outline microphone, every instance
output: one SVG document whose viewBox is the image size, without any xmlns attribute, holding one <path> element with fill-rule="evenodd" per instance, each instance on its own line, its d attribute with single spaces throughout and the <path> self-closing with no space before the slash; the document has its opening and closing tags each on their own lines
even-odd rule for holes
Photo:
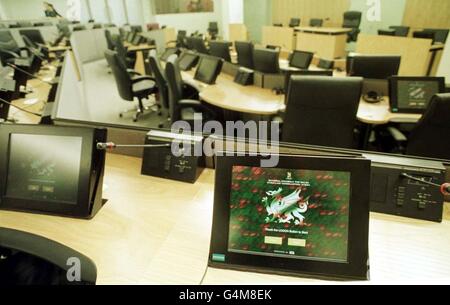
<svg viewBox="0 0 450 305">
<path fill-rule="evenodd" d="M 126 145 L 116 144 L 112 142 L 109 142 L 105 143 L 97 143 L 96 148 L 97 146 L 97 150 L 112 150 L 118 148 L 156 148 L 168 147 L 172 146 L 169 144 L 165 144 L 147 145 Z"/>
<path fill-rule="evenodd" d="M 4 99 L 0 98 L 0 103 L 4 103 L 21 111 L 38 117 L 42 117 L 43 116 L 39 114 L 25 109 L 16 105 L 13 104 Z"/>
<path fill-rule="evenodd" d="M 450 195 L 450 183 L 445 183 L 441 185 L 427 181 L 423 179 L 415 177 L 405 173 L 402 173 L 401 176 L 412 180 L 416 181 L 433 186 L 441 188 L 440 189 L 441 193 L 445 196 L 446 196 Z"/>
</svg>

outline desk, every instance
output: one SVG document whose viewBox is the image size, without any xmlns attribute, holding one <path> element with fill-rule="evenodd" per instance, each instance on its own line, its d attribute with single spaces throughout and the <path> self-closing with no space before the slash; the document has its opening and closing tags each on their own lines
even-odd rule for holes
<svg viewBox="0 0 450 305">
<path fill-rule="evenodd" d="M 268 45 L 278 46 L 284 51 L 292 52 L 295 48 L 295 33 L 293 28 L 286 27 L 264 26 L 262 30 L 262 44 L 264 47 Z"/>
<path fill-rule="evenodd" d="M 309 27 L 296 27 L 297 35 L 296 49 L 299 50 L 313 52 L 318 57 L 331 60 L 337 58 L 341 58 L 346 57 L 346 48 L 347 34 L 352 30 L 347 28 L 331 28 Z"/>
<path fill-rule="evenodd" d="M 389 97 L 384 97 L 382 102 L 374 104 L 369 103 L 361 99 L 357 115 L 358 120 L 364 123 L 372 125 L 379 125 L 386 124 L 390 122 L 395 123 L 417 123 L 422 116 L 421 114 L 401 113 L 392 113 L 390 110 Z"/>
<path fill-rule="evenodd" d="M 146 74 L 144 52 L 149 50 L 156 49 L 156 46 L 147 44 L 133 45 L 129 43 L 124 43 L 125 47 L 127 47 L 127 51 L 130 52 L 135 52 L 136 54 L 136 59 L 135 70 L 141 74 L 144 75 Z"/>
<path fill-rule="evenodd" d="M 0 223 L 2 227 L 24 231 L 52 239 L 86 255 L 95 262 L 98 272 L 97 284 L 199 284 L 207 265 L 212 219 L 214 170 L 205 170 L 194 185 L 140 175 L 141 159 L 107 154 L 104 198 L 109 198 L 108 202 L 92 221 L 5 211 L 0 211 Z M 402 283 L 415 280 L 424 283 L 450 280 L 450 215 L 447 211 L 441 224 L 371 213 L 370 222 L 371 283 Z M 268 284 L 317 282 L 310 279 L 220 270 L 209 268 L 203 284 L 239 283 L 244 284 Z"/>
<path fill-rule="evenodd" d="M 193 72 L 182 72 L 183 81 L 197 88 L 199 92 L 201 100 L 223 109 L 247 114 L 266 115 L 275 115 L 281 110 L 285 108 L 283 95 L 276 95 L 270 90 L 261 88 L 254 86 L 244 86 L 234 83 L 233 77 L 224 73 L 220 74 L 216 81 L 216 85 L 205 85 L 193 79 Z"/>
</svg>

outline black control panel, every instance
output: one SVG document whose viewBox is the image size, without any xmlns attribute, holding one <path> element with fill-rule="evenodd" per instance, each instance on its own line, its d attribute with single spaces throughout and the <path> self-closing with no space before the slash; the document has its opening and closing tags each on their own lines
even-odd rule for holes
<svg viewBox="0 0 450 305">
<path fill-rule="evenodd" d="M 146 139 L 146 144 L 156 145 L 161 144 L 170 144 L 166 147 L 144 148 L 143 160 L 141 174 L 152 176 L 186 182 L 194 183 L 197 179 L 205 167 L 204 156 L 195 156 L 195 150 L 198 145 L 202 148 L 203 141 L 203 137 L 196 137 L 184 136 L 162 131 L 150 131 Z M 184 145 L 172 145 L 175 141 L 182 142 Z"/>
<path fill-rule="evenodd" d="M 444 198 L 438 187 L 421 182 L 404 176 L 405 175 L 439 185 L 445 183 L 445 169 L 426 167 L 415 167 L 407 165 L 382 163 L 372 163 L 372 170 L 371 193 L 371 211 L 431 221 L 438 222 L 442 222 Z"/>
</svg>

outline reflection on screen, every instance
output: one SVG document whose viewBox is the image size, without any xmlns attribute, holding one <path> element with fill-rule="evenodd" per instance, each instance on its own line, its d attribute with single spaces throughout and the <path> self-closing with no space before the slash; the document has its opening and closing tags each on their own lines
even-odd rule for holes
<svg viewBox="0 0 450 305">
<path fill-rule="evenodd" d="M 439 82 L 435 81 L 418 81 L 398 80 L 398 107 L 401 108 L 422 109 L 426 109 L 431 99 L 435 94 L 439 93 Z"/>
<path fill-rule="evenodd" d="M 10 153 L 7 182 L 6 196 L 13 198 L 24 199 L 40 200 L 48 202 L 62 202 L 70 204 L 76 204 L 78 195 L 78 186 L 81 157 L 82 141 L 82 137 L 71 137 L 40 135 L 12 134 L 10 138 Z"/>
<path fill-rule="evenodd" d="M 340 172 L 305 170 L 294 170 L 238 166 L 234 166 L 232 174 L 228 252 L 308 259 L 315 260 L 339 262 L 347 262 L 350 188 L 350 172 Z"/>
</svg>

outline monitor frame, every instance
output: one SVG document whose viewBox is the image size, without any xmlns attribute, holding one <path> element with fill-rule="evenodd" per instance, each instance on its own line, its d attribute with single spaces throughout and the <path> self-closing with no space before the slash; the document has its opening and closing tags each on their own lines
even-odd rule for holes
<svg viewBox="0 0 450 305">
<path fill-rule="evenodd" d="M 352 279 L 367 280 L 369 276 L 369 252 L 368 247 L 369 217 L 370 161 L 364 158 L 338 157 L 302 155 L 279 155 L 279 164 L 276 168 L 339 171 L 346 171 L 351 173 L 348 245 L 347 263 L 312 260 L 303 259 L 298 257 L 286 258 L 228 252 L 229 225 L 230 217 L 229 205 L 231 194 L 232 166 L 245 166 L 260 167 L 260 161 L 265 158 L 258 156 L 240 156 L 230 157 L 220 153 L 216 159 L 216 177 L 212 231 L 208 264 L 212 267 L 245 271 L 272 273 L 285 275 L 304 276 L 332 279 Z M 218 254 L 223 256 L 224 261 L 219 261 L 213 258 Z"/>
<path fill-rule="evenodd" d="M 177 59 L 177 63 L 179 66 L 180 70 L 185 71 L 189 71 L 196 67 L 199 61 L 200 56 L 197 54 L 191 51 L 185 51 L 187 52 L 183 52 Z M 184 67 L 179 65 L 180 63 L 186 56 L 191 56 L 192 60 L 190 61 L 188 66 Z"/>
<path fill-rule="evenodd" d="M 200 56 L 199 62 L 196 69 L 194 77 L 195 80 L 211 85 L 215 84 L 215 82 L 221 71 L 223 64 L 224 60 L 220 58 L 211 56 Z M 202 63 L 206 60 L 216 60 L 217 62 L 214 73 L 211 78 L 207 80 L 203 80 L 199 79 L 199 73 L 202 66 Z"/>
<path fill-rule="evenodd" d="M 280 52 L 275 50 L 264 48 L 254 48 L 253 51 L 253 70 L 263 74 L 278 74 L 280 71 L 279 60 L 280 56 Z M 275 61 L 271 63 L 273 66 L 271 64 L 270 68 L 274 68 L 273 70 L 271 69 L 265 69 L 268 68 L 264 65 L 260 65 L 261 63 L 257 60 L 258 58 L 257 53 L 265 54 L 263 53 L 265 53 L 275 57 Z"/>
<path fill-rule="evenodd" d="M 365 79 L 389 79 L 389 77 L 396 75 L 398 75 L 401 65 L 402 61 L 402 57 L 399 55 L 390 55 L 370 54 L 355 54 L 355 55 L 347 57 L 347 76 L 359 76 L 364 78 Z M 381 78 L 377 76 L 378 77 L 373 77 L 370 73 L 366 73 L 365 69 L 362 69 L 355 72 L 354 68 L 355 62 L 355 58 L 357 63 L 358 61 L 365 58 L 367 59 L 369 58 L 376 59 L 374 58 L 382 59 L 380 58 L 388 59 L 388 58 L 392 60 L 393 61 L 399 59 L 397 71 L 393 74 L 386 77 Z M 369 76 L 365 76 L 369 74 Z"/>
<path fill-rule="evenodd" d="M 294 50 L 290 56 L 289 62 L 289 66 L 300 69 L 306 70 L 309 68 L 314 57 L 314 53 L 312 52 L 298 50 Z M 293 60 L 296 54 L 306 54 L 310 56 L 307 60 L 307 64 L 308 63 L 306 67 L 300 67 L 293 65 Z"/>
<path fill-rule="evenodd" d="M 0 168 L 3 169 L 0 173 L 0 209 L 55 215 L 89 219 L 93 217 L 104 204 L 102 197 L 102 188 L 105 160 L 105 151 L 100 151 L 96 149 L 97 142 L 106 142 L 107 137 L 107 133 L 106 129 L 98 129 L 78 127 L 70 127 L 39 125 L 20 125 L 0 124 Z M 10 140 L 12 134 L 34 135 L 41 136 L 58 136 L 82 138 L 81 155 L 81 159 L 79 171 L 77 200 L 76 204 L 71 204 L 55 201 L 47 202 L 42 200 L 7 197 L 7 184 L 10 156 Z M 82 156 L 90 156 L 90 158 L 86 158 Z"/>
<path fill-rule="evenodd" d="M 445 83 L 445 77 L 431 77 L 423 76 L 419 77 L 403 76 L 394 76 L 389 79 L 389 91 L 390 111 L 396 113 L 402 113 L 423 114 L 426 110 L 426 108 L 424 109 L 417 108 L 417 109 L 405 107 L 399 107 L 398 94 L 398 81 L 437 81 L 439 88 L 439 93 L 444 93 L 446 84 Z"/>
</svg>

